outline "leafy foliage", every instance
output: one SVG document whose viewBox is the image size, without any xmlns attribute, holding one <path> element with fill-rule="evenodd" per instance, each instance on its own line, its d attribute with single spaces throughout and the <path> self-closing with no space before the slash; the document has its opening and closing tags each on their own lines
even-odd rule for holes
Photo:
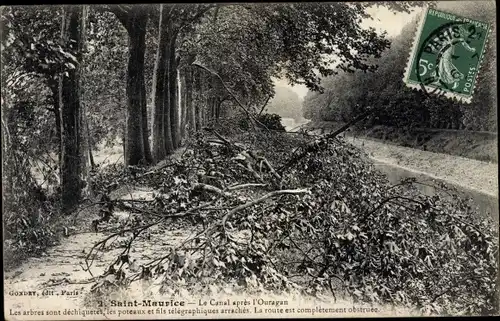
<svg viewBox="0 0 500 321">
<path fill-rule="evenodd" d="M 83 76 L 83 103 L 87 110 L 87 117 L 89 124 L 89 129 L 92 134 L 92 148 L 96 147 L 101 143 L 114 144 L 117 137 L 123 137 L 126 114 L 124 108 L 126 102 L 125 87 L 126 83 L 127 37 L 125 30 L 111 13 L 99 11 L 90 7 L 89 24 L 87 38 Z"/>
<path fill-rule="evenodd" d="M 56 239 L 53 227 L 58 205 L 53 196 L 58 191 L 54 189 L 59 180 L 57 166 L 54 166 L 53 151 L 57 149 L 58 143 L 53 115 L 53 96 L 50 86 L 61 72 L 74 67 L 75 60 L 70 50 L 58 42 L 53 31 L 59 27 L 54 21 L 57 12 L 44 7 L 33 7 L 28 8 L 16 7 L 2 8 L 2 147 L 3 170 L 2 175 L 2 198 L 4 211 L 3 220 L 6 237 L 5 250 L 6 262 L 7 266 L 26 255 L 38 254 L 48 246 L 53 245 Z"/>
<path fill-rule="evenodd" d="M 384 34 L 378 35 L 374 29 L 364 29 L 358 26 L 361 20 L 370 17 L 366 10 L 373 4 L 338 3 L 334 4 L 312 3 L 296 3 L 294 4 L 255 4 L 229 5 L 218 7 L 206 14 L 196 26 L 192 35 L 184 38 L 180 52 L 184 55 L 187 62 L 195 59 L 208 68 L 217 72 L 246 105 L 257 107 L 274 95 L 272 77 L 287 79 L 292 84 L 304 84 L 313 91 L 321 90 L 321 77 L 335 74 L 337 69 L 352 72 L 356 70 L 373 71 L 378 67 L 369 61 L 369 57 L 379 57 L 381 52 L 390 45 Z M 395 11 L 406 11 L 412 6 L 423 5 L 419 1 L 402 5 L 382 4 Z M 226 95 L 224 88 L 218 88 L 218 94 L 223 100 Z"/>
<path fill-rule="evenodd" d="M 186 220 L 199 223 L 191 236 L 172 250 L 145 263 L 141 273 L 128 273 L 119 259 L 110 266 L 112 284 L 126 286 L 135 279 L 165 277 L 163 291 L 170 291 L 178 286 L 201 292 L 201 284 L 222 285 L 233 284 L 236 289 L 286 291 L 299 291 L 313 296 L 329 290 L 335 295 L 351 296 L 360 301 L 416 306 L 425 314 L 492 314 L 496 306 L 497 237 L 492 228 L 492 223 L 482 219 L 469 203 L 456 197 L 449 199 L 446 195 L 454 192 L 441 185 L 444 194 L 428 198 L 411 186 L 416 182 L 408 179 L 392 187 L 360 151 L 340 140 L 329 141 L 327 147 L 307 156 L 282 176 L 273 170 L 287 162 L 291 149 L 310 143 L 311 139 L 283 133 L 262 131 L 237 133 L 225 138 L 216 133 L 214 137 L 198 136 L 182 158 L 144 176 L 140 175 L 142 183 L 156 188 L 161 195 L 143 209 L 145 223 L 133 229 L 129 248 L 124 250 L 129 262 L 133 259 L 130 250 L 135 238 L 150 227 L 159 224 L 164 228 L 175 222 Z M 212 133 L 226 128 L 212 127 Z M 98 283 L 95 289 L 105 287 L 105 283 Z M 95 251 L 103 244 L 95 244 Z"/>
<path fill-rule="evenodd" d="M 238 98 L 247 105 L 256 105 L 266 99 L 268 95 L 273 93 L 273 85 L 270 77 L 273 75 L 273 69 L 276 59 L 276 52 L 272 35 L 266 33 L 266 27 L 261 20 L 238 6 L 224 6 L 212 11 L 203 18 L 193 34 L 182 42 L 181 53 L 185 52 L 188 58 L 195 59 L 210 69 L 218 73 L 231 91 L 237 94 Z M 221 86 L 216 86 L 207 95 L 218 96 L 224 100 L 227 96 L 227 90 Z"/>
<path fill-rule="evenodd" d="M 57 74 L 69 69 L 74 69 L 78 62 L 71 49 L 59 40 L 60 26 L 56 18 L 61 12 L 50 7 L 46 6 L 34 6 L 32 7 L 8 7 L 2 16 L 5 32 L 2 51 L 7 50 L 11 55 L 5 57 L 7 63 L 13 63 L 8 60 L 14 60 L 21 65 L 27 72 L 34 72 L 40 75 L 44 75 L 50 79 L 55 81 Z"/>
<path fill-rule="evenodd" d="M 3 170 L 2 175 L 2 186 L 3 222 L 5 239 L 4 244 L 4 253 L 6 268 L 29 255 L 38 255 L 49 246 L 54 245 L 57 239 L 58 232 L 54 227 L 58 218 L 58 201 L 53 195 L 57 195 L 57 191 L 49 191 L 41 187 L 36 175 L 42 175 L 43 184 L 54 184 L 57 178 L 56 174 L 43 164 L 49 161 L 42 155 L 31 154 L 24 152 L 32 150 L 26 144 L 30 140 L 21 141 L 2 126 L 2 138 L 6 140 L 2 145 Z M 38 171 L 31 170 L 34 166 L 38 166 Z"/>
<path fill-rule="evenodd" d="M 285 131 L 285 127 L 282 125 L 281 120 L 281 116 L 277 114 L 269 114 L 265 113 L 267 114 L 262 114 L 257 117 L 257 120 L 266 127 L 271 130 L 284 131 Z"/>
</svg>

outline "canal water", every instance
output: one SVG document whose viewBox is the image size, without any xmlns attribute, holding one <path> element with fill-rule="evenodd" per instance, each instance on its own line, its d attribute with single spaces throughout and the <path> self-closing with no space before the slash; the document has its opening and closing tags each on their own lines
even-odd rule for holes
<svg viewBox="0 0 500 321">
<path fill-rule="evenodd" d="M 401 147 L 387 144 L 383 144 L 385 148 L 379 148 L 381 143 L 362 138 L 356 138 L 348 137 L 347 140 L 365 151 L 373 161 L 378 169 L 385 174 L 391 183 L 395 184 L 406 178 L 415 177 L 417 181 L 427 183 L 414 185 L 425 195 L 432 196 L 438 193 L 437 187 L 441 182 L 453 188 L 458 196 L 472 200 L 478 211 L 482 216 L 492 218 L 497 225 L 499 221 L 499 206 L 497 180 L 498 170 L 496 164 L 485 164 L 473 167 L 469 163 L 475 164 L 480 161 L 412 149 L 401 151 Z M 282 122 L 288 131 L 296 131 L 309 120 L 297 122 L 290 118 L 283 118 Z M 455 166 L 467 169 L 464 173 L 450 171 L 444 172 L 451 166 Z M 435 165 L 428 167 L 417 164 L 423 160 Z M 481 183 L 485 180 L 483 176 L 488 176 L 491 184 L 487 186 Z M 418 169 L 423 167 L 434 172 L 431 173 Z M 453 165 L 449 163 L 450 156 L 454 160 Z M 433 157 L 432 161 L 426 158 Z M 465 177 L 468 175 L 477 177 Z M 374 149 L 378 153 L 373 153 Z M 492 171 L 492 175 L 487 174 Z M 399 158 L 408 158 L 402 160 Z M 480 176 L 477 174 L 485 174 Z"/>
</svg>

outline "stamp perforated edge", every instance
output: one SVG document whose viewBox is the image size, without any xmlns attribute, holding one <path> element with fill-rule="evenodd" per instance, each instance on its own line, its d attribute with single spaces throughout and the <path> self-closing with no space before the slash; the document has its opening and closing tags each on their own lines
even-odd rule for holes
<svg viewBox="0 0 500 321">
<path fill-rule="evenodd" d="M 421 84 L 415 84 L 408 81 L 411 73 L 411 68 L 418 49 L 418 45 L 420 38 L 421 33 L 427 17 L 430 7 L 426 7 L 422 12 L 413 40 L 412 48 L 409 55 L 405 70 L 403 81 L 408 88 L 415 89 L 422 91 L 422 86 L 427 90 L 434 90 L 436 88 Z M 445 92 L 442 95 L 448 98 L 455 98 L 460 102 L 464 102 L 470 104 L 472 100 L 474 92 L 477 86 L 477 79 L 482 67 L 487 45 L 488 45 L 489 37 L 491 30 L 491 23 L 485 22 L 487 24 L 488 28 L 485 36 L 485 40 L 477 67 L 477 72 L 475 76 L 473 89 L 471 91 L 470 95 L 462 95 L 457 93 Z M 456 15 L 452 13 L 454 16 L 462 18 L 462 17 Z"/>
</svg>

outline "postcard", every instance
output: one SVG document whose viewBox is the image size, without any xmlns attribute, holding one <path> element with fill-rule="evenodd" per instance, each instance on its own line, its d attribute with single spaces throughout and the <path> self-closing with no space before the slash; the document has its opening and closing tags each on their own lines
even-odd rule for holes
<svg viewBox="0 0 500 321">
<path fill-rule="evenodd" d="M 465 316 L 499 315 L 500 283 L 498 272 L 498 146 L 495 1 L 374 1 L 368 2 L 245 2 L 61 5 L 13 5 L 1 7 L 2 193 L 3 212 L 4 316 L 6 320 L 70 320 L 307 318 Z"/>
</svg>

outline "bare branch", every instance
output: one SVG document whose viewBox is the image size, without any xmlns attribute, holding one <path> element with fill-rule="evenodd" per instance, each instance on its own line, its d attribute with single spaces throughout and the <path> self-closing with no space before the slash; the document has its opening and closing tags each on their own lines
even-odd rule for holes
<svg viewBox="0 0 500 321">
<path fill-rule="evenodd" d="M 235 190 L 242 189 L 253 187 L 263 187 L 267 186 L 267 184 L 257 183 L 246 183 L 248 184 L 243 184 L 231 186 L 226 189 L 231 191 Z"/>
<path fill-rule="evenodd" d="M 264 109 L 267 105 L 272 96 L 273 95 L 269 95 L 265 102 L 262 106 L 258 115 L 261 115 L 264 110 Z"/>
<path fill-rule="evenodd" d="M 230 216 L 231 216 L 240 211 L 258 204 L 270 198 L 280 195 L 288 194 L 297 195 L 310 193 L 311 192 L 307 189 L 298 189 L 294 190 L 277 190 L 269 193 L 257 199 L 247 203 L 241 205 L 236 207 L 229 212 L 223 217 L 222 222 L 222 226 L 225 226 L 226 222 Z"/>
<path fill-rule="evenodd" d="M 220 189 L 212 185 L 200 183 L 195 185 L 194 189 L 201 189 L 218 194 L 223 197 L 226 198 L 230 197 L 232 195 L 228 193 L 223 191 Z"/>
</svg>

